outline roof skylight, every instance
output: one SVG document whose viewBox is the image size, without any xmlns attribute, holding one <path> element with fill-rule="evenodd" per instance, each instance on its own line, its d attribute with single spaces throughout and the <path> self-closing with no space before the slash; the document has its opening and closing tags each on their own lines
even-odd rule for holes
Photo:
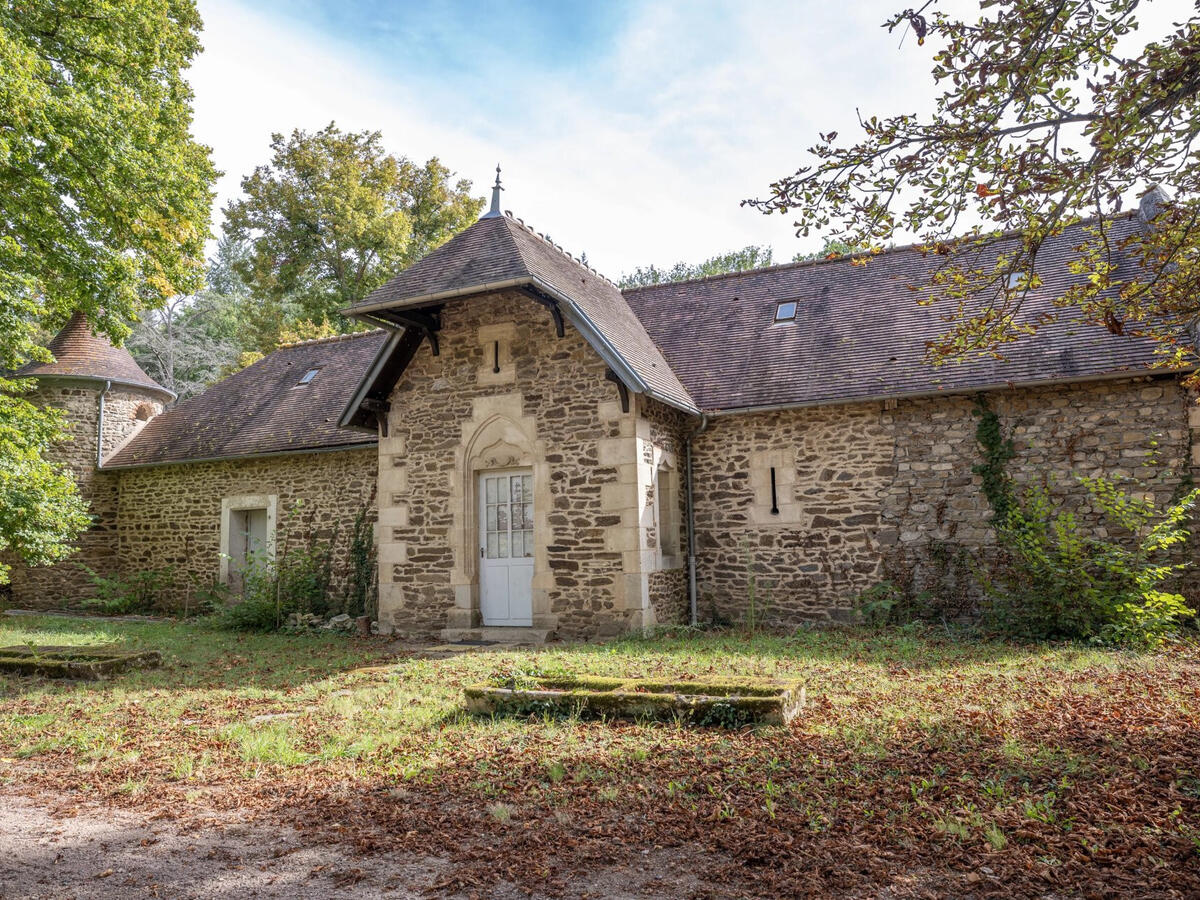
<svg viewBox="0 0 1200 900">
<path fill-rule="evenodd" d="M 297 386 L 303 386 L 311 383 L 320 371 L 320 367 L 309 369 L 297 383 Z"/>
<path fill-rule="evenodd" d="M 778 304 L 775 312 L 774 321 L 777 322 L 791 321 L 795 319 L 797 310 L 797 305 L 796 301 L 783 301 Z"/>
</svg>

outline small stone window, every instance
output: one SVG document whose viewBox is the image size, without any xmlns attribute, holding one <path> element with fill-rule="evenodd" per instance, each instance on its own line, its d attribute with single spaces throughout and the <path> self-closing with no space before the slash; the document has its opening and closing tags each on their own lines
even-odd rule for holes
<svg viewBox="0 0 1200 900">
<path fill-rule="evenodd" d="M 797 310 L 797 301 L 783 301 L 777 304 L 774 321 L 778 322 L 795 321 Z"/>
<path fill-rule="evenodd" d="M 675 561 L 680 552 L 680 526 L 678 473 L 665 459 L 656 469 L 655 488 L 658 545 L 664 564 L 669 564 Z"/>
</svg>

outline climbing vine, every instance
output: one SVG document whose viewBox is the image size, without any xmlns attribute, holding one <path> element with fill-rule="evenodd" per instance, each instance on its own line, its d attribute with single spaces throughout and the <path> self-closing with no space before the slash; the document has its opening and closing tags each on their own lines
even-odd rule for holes
<svg viewBox="0 0 1200 900">
<path fill-rule="evenodd" d="M 1000 524 L 1006 521 L 1014 503 L 1012 479 L 1008 471 L 1008 463 L 1015 457 L 1015 450 L 1011 439 L 1004 436 L 999 416 L 991 407 L 986 395 L 980 392 L 976 397 L 973 415 L 979 419 L 976 431 L 976 439 L 981 449 L 982 461 L 973 467 L 972 471 L 982 479 L 982 489 L 994 514 L 994 523 Z"/>
<path fill-rule="evenodd" d="M 1016 451 L 984 394 L 979 394 L 973 413 L 979 420 L 976 433 L 982 460 L 972 468 L 982 480 L 982 490 L 994 513 L 992 521 L 1000 551 L 981 572 L 986 600 L 983 617 L 993 627 L 1026 637 L 1090 639 L 1140 646 L 1155 646 L 1196 613 L 1171 586 L 1188 566 L 1176 551 L 1188 540 L 1186 522 L 1200 494 L 1191 488 L 1162 509 L 1155 504 L 1145 486 L 1132 479 L 1074 476 L 1088 498 L 1082 510 L 1066 508 L 1054 500 L 1046 484 L 1031 484 L 1018 495 L 1008 467 Z"/>
</svg>

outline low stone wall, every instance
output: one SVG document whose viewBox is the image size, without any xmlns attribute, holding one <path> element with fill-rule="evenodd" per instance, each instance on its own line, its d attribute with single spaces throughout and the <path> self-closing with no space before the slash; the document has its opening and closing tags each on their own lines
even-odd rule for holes
<svg viewBox="0 0 1200 900">
<path fill-rule="evenodd" d="M 375 446 L 362 449 L 150 467 L 109 472 L 104 477 L 116 480 L 119 486 L 118 527 L 121 572 L 125 575 L 144 570 L 167 569 L 173 582 L 165 597 L 177 606 L 192 602 L 197 590 L 213 583 L 219 573 L 222 499 L 242 495 L 275 495 L 277 512 L 277 555 L 312 538 L 335 544 L 333 596 L 340 597 L 347 587 L 347 558 L 352 522 L 366 504 L 373 522 L 376 514 L 374 491 L 378 459 Z"/>
<path fill-rule="evenodd" d="M 862 591 L 887 579 L 910 591 L 931 590 L 969 610 L 976 598 L 971 568 L 994 540 L 988 522 L 991 512 L 972 467 L 981 462 L 972 397 L 949 396 L 714 418 L 696 440 L 694 456 L 701 618 L 762 619 L 792 624 L 805 619 L 845 618 Z M 987 396 L 1017 454 L 1009 466 L 1017 481 L 1046 480 L 1060 505 L 1081 507 L 1084 494 L 1072 474 L 1137 477 L 1160 504 L 1168 503 L 1191 484 L 1190 396 L 1172 377 L 1139 378 L 994 392 Z"/>
</svg>

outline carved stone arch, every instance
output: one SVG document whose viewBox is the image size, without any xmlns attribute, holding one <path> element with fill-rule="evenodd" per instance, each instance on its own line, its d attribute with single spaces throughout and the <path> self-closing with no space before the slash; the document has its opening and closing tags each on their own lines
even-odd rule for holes
<svg viewBox="0 0 1200 900">
<path fill-rule="evenodd" d="M 534 458 L 533 439 L 519 423 L 503 414 L 494 414 L 479 424 L 464 446 L 464 469 L 471 472 L 487 469 L 522 467 L 532 466 Z"/>
<path fill-rule="evenodd" d="M 474 548 L 478 541 L 478 508 L 477 485 L 479 472 L 493 469 L 532 468 L 536 458 L 534 440 L 521 423 L 501 412 L 483 418 L 463 443 L 458 471 L 461 482 L 458 486 L 462 502 L 460 513 L 459 540 L 463 548 L 462 569 L 469 578 L 474 579 L 478 570 L 478 561 Z"/>
</svg>

